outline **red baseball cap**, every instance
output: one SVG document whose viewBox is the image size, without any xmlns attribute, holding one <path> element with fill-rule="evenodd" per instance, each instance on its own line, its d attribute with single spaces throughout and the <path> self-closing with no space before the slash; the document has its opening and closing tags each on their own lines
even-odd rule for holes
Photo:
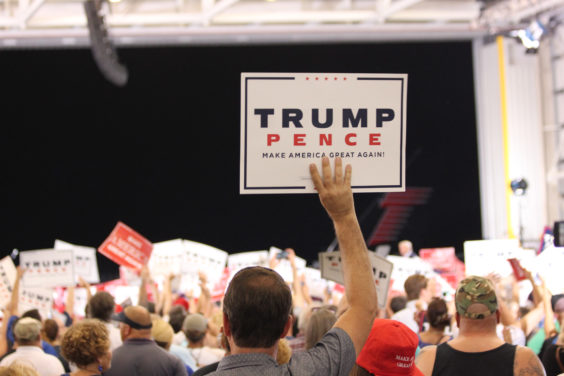
<svg viewBox="0 0 564 376">
<path fill-rule="evenodd" d="M 368 338 L 357 359 L 357 364 L 375 376 L 423 376 L 423 374 L 414 364 L 416 350 L 419 342 L 418 337 L 414 332 L 401 322 L 388 319 L 375 319 L 373 326 Z"/>
<path fill-rule="evenodd" d="M 180 305 L 184 307 L 187 312 L 189 309 L 189 304 L 188 300 L 183 297 L 178 297 L 173 303 L 172 305 Z"/>
</svg>

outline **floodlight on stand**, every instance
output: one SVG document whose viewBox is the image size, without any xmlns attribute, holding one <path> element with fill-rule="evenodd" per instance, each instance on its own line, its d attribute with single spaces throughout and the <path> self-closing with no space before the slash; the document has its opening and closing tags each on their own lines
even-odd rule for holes
<svg viewBox="0 0 564 376">
<path fill-rule="evenodd" d="M 510 186 L 513 192 L 516 196 L 521 196 L 525 195 L 528 185 L 527 181 L 523 178 L 519 178 L 521 179 L 515 179 L 511 181 Z"/>
<path fill-rule="evenodd" d="M 119 62 L 116 50 L 113 45 L 108 36 L 107 28 L 105 22 L 104 17 L 101 13 L 102 7 L 104 0 L 86 0 L 84 3 L 84 8 L 87 20 L 89 32 L 92 53 L 95 61 L 98 67 L 105 78 L 116 86 L 123 86 L 127 83 L 128 77 L 128 72 L 126 67 Z"/>
</svg>

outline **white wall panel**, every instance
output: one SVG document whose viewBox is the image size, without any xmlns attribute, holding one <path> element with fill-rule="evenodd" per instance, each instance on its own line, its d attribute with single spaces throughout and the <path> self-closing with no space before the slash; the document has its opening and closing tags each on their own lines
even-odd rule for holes
<svg viewBox="0 0 564 376">
<path fill-rule="evenodd" d="M 543 125 L 542 121 L 539 61 L 537 55 L 525 55 L 525 49 L 511 40 L 504 40 L 504 60 L 508 129 L 508 161 L 510 179 L 525 178 L 530 185 L 526 196 L 520 198 L 512 196 L 510 200 L 510 218 L 514 235 L 519 235 L 520 218 L 522 221 L 525 240 L 538 239 L 546 222 L 546 183 L 543 144 Z M 503 142 L 500 77 L 498 62 L 498 48 L 496 43 L 485 44 L 482 40 L 474 40 L 474 64 L 477 116 L 478 146 L 479 154 L 482 220 L 483 234 L 485 239 L 505 238 L 509 236 L 508 222 L 508 212 L 506 206 L 506 190 Z"/>
</svg>

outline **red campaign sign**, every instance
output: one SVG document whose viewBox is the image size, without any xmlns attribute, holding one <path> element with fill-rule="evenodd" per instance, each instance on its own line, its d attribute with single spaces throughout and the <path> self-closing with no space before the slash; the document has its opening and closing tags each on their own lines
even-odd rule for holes
<svg viewBox="0 0 564 376">
<path fill-rule="evenodd" d="M 510 264 L 513 270 L 514 275 L 517 281 L 521 281 L 527 279 L 527 277 L 524 270 L 517 259 L 513 258 L 507 260 Z"/>
<path fill-rule="evenodd" d="M 212 301 L 221 301 L 221 300 L 224 296 L 225 291 L 227 287 L 227 283 L 229 279 L 230 275 L 230 271 L 228 267 L 225 267 L 222 274 L 221 278 L 214 286 L 212 293 Z"/>
<path fill-rule="evenodd" d="M 148 261 L 152 251 L 153 247 L 152 243 L 129 227 L 122 222 L 118 222 L 116 226 L 108 237 L 98 249 L 99 252 L 118 264 L 137 270 L 141 269 Z"/>
<path fill-rule="evenodd" d="M 420 258 L 428 263 L 436 270 L 448 272 L 453 272 L 455 268 L 456 261 L 458 261 L 455 254 L 455 247 L 446 247 L 444 248 L 420 249 L 419 254 Z"/>
</svg>

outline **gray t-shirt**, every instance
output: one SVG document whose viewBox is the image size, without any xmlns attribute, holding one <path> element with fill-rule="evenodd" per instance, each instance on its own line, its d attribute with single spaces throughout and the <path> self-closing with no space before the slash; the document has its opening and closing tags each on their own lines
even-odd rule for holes
<svg viewBox="0 0 564 376">
<path fill-rule="evenodd" d="M 222 359 L 215 373 L 209 374 L 216 376 L 237 376 L 241 375 L 250 376 L 280 376 L 284 375 L 301 376 L 318 375 L 322 376 L 339 375 L 345 376 L 349 374 L 356 360 L 356 355 L 353 343 L 348 334 L 340 328 L 333 328 L 309 351 L 294 353 L 288 364 L 278 365 L 272 357 L 266 354 L 258 353 L 231 355 Z"/>
<path fill-rule="evenodd" d="M 104 373 L 105 376 L 121 376 L 125 375 L 132 376 L 187 376 L 187 371 L 184 365 L 180 359 L 160 348 L 154 341 L 146 339 L 128 339 L 119 347 L 113 351 L 112 356 L 111 369 Z"/>
</svg>

